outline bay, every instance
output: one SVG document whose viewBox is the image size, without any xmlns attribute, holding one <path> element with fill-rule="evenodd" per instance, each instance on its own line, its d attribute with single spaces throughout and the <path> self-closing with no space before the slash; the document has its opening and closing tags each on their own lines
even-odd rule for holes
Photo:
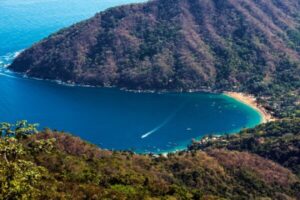
<svg viewBox="0 0 300 200">
<path fill-rule="evenodd" d="M 184 148 L 191 142 L 192 138 L 199 138 L 207 134 L 219 134 L 232 133 L 247 127 L 253 127 L 261 122 L 261 116 L 257 111 L 250 107 L 233 99 L 221 94 L 197 93 L 140 93 L 128 92 L 110 88 L 94 88 L 62 85 L 53 82 L 28 79 L 8 71 L 5 67 L 21 50 L 30 46 L 41 39 L 60 29 L 92 16 L 97 12 L 104 10 L 110 7 L 127 3 L 142 2 L 137 0 L 84 0 L 1 0 L 0 5 L 0 121 L 14 122 L 18 120 L 25 119 L 32 123 L 40 123 L 40 127 L 48 127 L 69 132 L 103 148 L 122 150 L 133 150 L 137 152 L 150 152 L 159 153 Z"/>
</svg>

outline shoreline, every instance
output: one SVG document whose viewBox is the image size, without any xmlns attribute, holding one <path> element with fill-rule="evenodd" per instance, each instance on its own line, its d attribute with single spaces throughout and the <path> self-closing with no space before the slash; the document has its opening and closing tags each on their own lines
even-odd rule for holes
<svg viewBox="0 0 300 200">
<path fill-rule="evenodd" d="M 7 71 L 3 71 L 6 72 L 8 71 L 10 74 L 14 74 L 18 75 L 15 77 L 19 77 L 21 78 L 42 81 L 46 81 L 58 84 L 64 86 L 68 87 L 99 88 L 115 88 L 121 91 L 137 93 L 156 93 L 160 94 L 167 93 L 174 93 L 172 92 L 181 93 L 196 93 L 198 92 L 216 94 L 222 94 L 229 97 L 233 98 L 249 106 L 258 111 L 261 115 L 263 119 L 262 118 L 262 123 L 264 123 L 277 120 L 269 113 L 268 113 L 264 107 L 258 104 L 256 99 L 253 95 L 240 92 L 233 92 L 229 91 L 215 90 L 207 88 L 191 89 L 173 89 L 169 90 L 165 89 L 160 90 L 144 89 L 132 89 L 124 87 L 119 87 L 114 85 L 108 86 L 104 86 L 85 84 L 76 83 L 71 81 L 67 81 L 47 79 L 28 76 L 25 74 L 19 72 L 15 72 L 11 70 L 6 67 L 2 67 Z"/>
<path fill-rule="evenodd" d="M 223 94 L 236 100 L 249 106 L 259 112 L 262 118 L 261 123 L 265 123 L 273 121 L 277 120 L 271 114 L 267 112 L 265 108 L 258 104 L 256 98 L 253 96 L 249 94 L 238 92 L 223 92 Z"/>
<path fill-rule="evenodd" d="M 54 83 L 60 85 L 68 87 L 81 87 L 104 88 L 112 88 L 120 90 L 120 91 L 138 93 L 156 93 L 160 94 L 172 92 L 181 93 L 196 93 L 198 92 L 224 95 L 234 99 L 250 107 L 255 110 L 260 114 L 261 118 L 260 124 L 269 122 L 277 120 L 269 113 L 259 104 L 257 102 L 256 98 L 252 95 L 244 93 L 238 92 L 234 92 L 215 90 L 207 89 L 207 88 L 183 90 L 184 89 L 174 90 L 158 90 L 160 91 L 154 90 L 136 90 L 125 88 L 120 88 L 113 86 L 109 87 L 78 84 L 71 82 L 65 82 L 58 80 L 52 80 L 39 78 L 29 77 L 23 74 L 12 71 L 10 69 L 4 68 L 4 69 L 13 74 L 17 75 L 16 77 L 41 81 L 46 81 Z M 157 155 L 161 154 L 166 155 L 170 153 L 174 153 L 187 150 L 188 146 L 185 147 L 181 146 L 174 149 L 168 150 L 167 151 L 152 153 Z M 145 153 L 137 153 L 140 154 L 148 154 L 151 152 Z M 237 134 L 238 132 L 232 132 Z"/>
<path fill-rule="evenodd" d="M 74 87 L 97 88 L 115 88 L 120 90 L 121 91 L 137 93 L 155 93 L 162 94 L 171 92 L 182 93 L 195 93 L 200 92 L 216 94 L 222 94 L 226 96 L 230 97 L 236 100 L 249 106 L 259 112 L 262 118 L 261 123 L 265 123 L 277 120 L 271 114 L 267 112 L 265 108 L 259 104 L 258 104 L 256 99 L 253 95 L 240 92 L 236 92 L 216 90 L 212 90 L 207 88 L 195 89 L 190 89 L 186 90 L 182 89 L 164 90 L 138 89 L 132 89 L 121 87 L 120 88 L 116 86 L 101 86 L 85 84 L 80 84 L 73 82 L 67 82 L 59 80 L 46 79 L 27 76 L 26 74 L 18 73 L 20 72 L 15 72 L 5 67 L 3 68 L 11 73 L 18 75 L 17 77 L 34 80 L 51 82 L 60 85 L 68 87 Z"/>
</svg>

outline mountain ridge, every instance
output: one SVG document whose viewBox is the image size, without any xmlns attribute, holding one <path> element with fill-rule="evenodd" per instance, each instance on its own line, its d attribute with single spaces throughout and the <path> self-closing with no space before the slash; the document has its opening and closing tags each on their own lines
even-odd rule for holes
<svg viewBox="0 0 300 200">
<path fill-rule="evenodd" d="M 293 94 L 299 95 L 300 77 L 300 18 L 299 13 L 300 5 L 299 1 L 280 1 L 276 0 L 268 1 L 215 0 L 211 1 L 203 0 L 155 0 L 145 3 L 116 7 L 97 14 L 92 18 L 54 34 L 21 53 L 8 68 L 14 71 L 20 72 L 32 77 L 56 80 L 72 83 L 142 90 L 198 90 L 221 91 L 227 90 L 248 92 L 260 96 L 267 106 L 276 111 L 287 110 L 281 93 L 285 92 L 295 109 L 298 98 Z M 272 98 L 277 95 L 276 105 L 263 99 Z"/>
</svg>

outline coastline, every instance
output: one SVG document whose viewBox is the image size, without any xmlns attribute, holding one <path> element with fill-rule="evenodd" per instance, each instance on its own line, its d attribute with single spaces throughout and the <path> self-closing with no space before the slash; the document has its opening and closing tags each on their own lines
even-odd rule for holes
<svg viewBox="0 0 300 200">
<path fill-rule="evenodd" d="M 264 107 L 258 104 L 256 98 L 252 95 L 240 92 L 236 92 L 226 91 L 225 92 L 213 90 L 205 88 L 199 89 L 193 89 L 185 90 L 181 89 L 167 90 L 162 90 L 140 89 L 131 89 L 122 87 L 118 88 L 118 87 L 114 85 L 108 86 L 103 86 L 84 84 L 77 83 L 69 81 L 67 82 L 59 80 L 56 80 L 40 78 L 28 76 L 24 74 L 17 72 L 12 71 L 6 67 L 2 68 L 5 69 L 11 73 L 16 74 L 23 78 L 42 81 L 46 81 L 53 82 L 57 84 L 69 87 L 83 87 L 104 88 L 117 88 L 122 91 L 128 92 L 141 93 L 157 93 L 162 94 L 160 93 L 177 92 L 181 93 L 185 92 L 189 93 L 200 92 L 204 92 L 216 94 L 216 93 L 223 94 L 226 96 L 233 98 L 251 107 L 256 110 L 261 114 L 262 118 L 262 123 L 265 123 L 277 120 L 269 113 L 268 113 Z"/>
<path fill-rule="evenodd" d="M 215 91 L 208 89 L 201 89 L 179 90 L 158 90 L 160 91 L 152 90 L 148 90 L 130 89 L 122 87 L 118 89 L 125 92 L 144 93 L 157 93 L 162 94 L 160 93 L 177 92 L 181 93 L 185 92 L 189 93 L 198 92 L 216 93 L 223 94 L 226 96 L 230 97 L 247 105 L 259 112 L 262 118 L 262 119 L 261 123 L 265 123 L 273 121 L 277 120 L 269 113 L 268 113 L 264 107 L 258 104 L 256 98 L 252 95 L 244 93 L 238 92 L 224 91 L 226 92 L 219 91 Z M 10 70 L 5 67 L 3 68 L 7 70 L 10 72 L 18 75 L 22 77 L 23 78 L 42 81 L 41 80 L 57 83 L 55 84 L 57 84 L 69 87 L 83 87 L 104 88 L 119 88 L 116 86 L 101 86 L 85 84 L 78 84 L 74 82 L 66 82 L 59 80 L 55 80 L 47 79 L 32 77 L 16 72 Z"/>
<path fill-rule="evenodd" d="M 257 113 L 260 115 L 255 114 L 256 122 L 254 122 L 258 125 L 259 124 L 265 123 L 276 120 L 272 115 L 265 110 L 262 106 L 258 104 L 256 98 L 253 96 L 245 93 L 233 92 L 212 91 L 208 90 L 201 89 L 195 90 L 189 89 L 191 90 L 184 90 L 178 91 L 178 90 L 175 92 L 182 93 L 205 92 L 213 94 L 218 94 L 230 97 L 232 102 L 233 99 L 238 101 L 242 103 L 248 107 L 249 108 L 250 107 L 256 111 L 252 113 Z M 68 87 L 72 86 L 73 87 L 89 87 L 100 88 L 104 88 L 106 87 L 96 86 L 90 86 L 84 85 L 86 86 L 76 84 L 64 83 L 61 81 L 50 80 L 40 79 L 30 77 L 22 76 L 22 74 L 13 72 L 8 69 L 8 72 L 18 75 L 17 77 L 28 79 L 43 80 L 51 82 L 53 82 L 60 85 L 64 85 Z M 157 155 L 162 154 L 162 155 L 166 155 L 170 153 L 174 153 L 188 150 L 188 147 L 191 142 L 186 145 L 187 146 L 183 145 L 177 146 L 177 147 L 161 151 L 162 152 L 137 152 L 135 153 L 142 154 L 149 154 L 149 153 Z M 166 91 L 168 90 L 163 91 L 147 90 L 132 90 L 124 88 L 111 87 L 111 88 L 115 88 L 119 90 L 130 92 L 141 93 L 154 93 L 152 92 L 159 93 L 173 92 L 176 90 L 170 91 Z M 240 132 L 238 131 L 240 130 L 232 132 L 231 132 L 227 134 L 232 134 Z M 197 137 L 197 141 L 202 139 Z"/>
<path fill-rule="evenodd" d="M 258 104 L 256 98 L 253 96 L 252 95 L 239 92 L 224 92 L 223 94 L 247 105 L 251 107 L 260 113 L 262 119 L 261 123 L 265 123 L 273 121 L 277 120 L 271 115 L 271 114 L 267 112 L 265 108 Z"/>
</svg>

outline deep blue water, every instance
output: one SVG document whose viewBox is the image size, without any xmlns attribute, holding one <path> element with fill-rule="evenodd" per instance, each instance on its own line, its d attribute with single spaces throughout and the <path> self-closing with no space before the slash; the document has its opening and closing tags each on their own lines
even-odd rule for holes
<svg viewBox="0 0 300 200">
<path fill-rule="evenodd" d="M 57 30 L 94 15 L 97 12 L 112 6 L 128 3 L 139 2 L 137 0 L 16 0 L 0 0 L 0 121 L 13 122 L 17 120 L 25 119 L 33 123 L 38 122 L 41 127 L 48 127 L 72 133 L 102 147 L 112 149 L 130 149 L 140 152 L 150 151 L 155 152 L 167 151 L 185 147 L 193 138 L 197 138 L 210 133 L 220 134 L 225 133 L 231 133 L 245 127 L 252 127 L 261 122 L 261 115 L 251 108 L 235 100 L 223 95 L 200 93 L 186 93 L 146 94 L 127 92 L 116 89 L 90 88 L 65 86 L 52 82 L 27 79 L 8 71 L 4 68 L 19 51 L 29 46 Z"/>
</svg>

